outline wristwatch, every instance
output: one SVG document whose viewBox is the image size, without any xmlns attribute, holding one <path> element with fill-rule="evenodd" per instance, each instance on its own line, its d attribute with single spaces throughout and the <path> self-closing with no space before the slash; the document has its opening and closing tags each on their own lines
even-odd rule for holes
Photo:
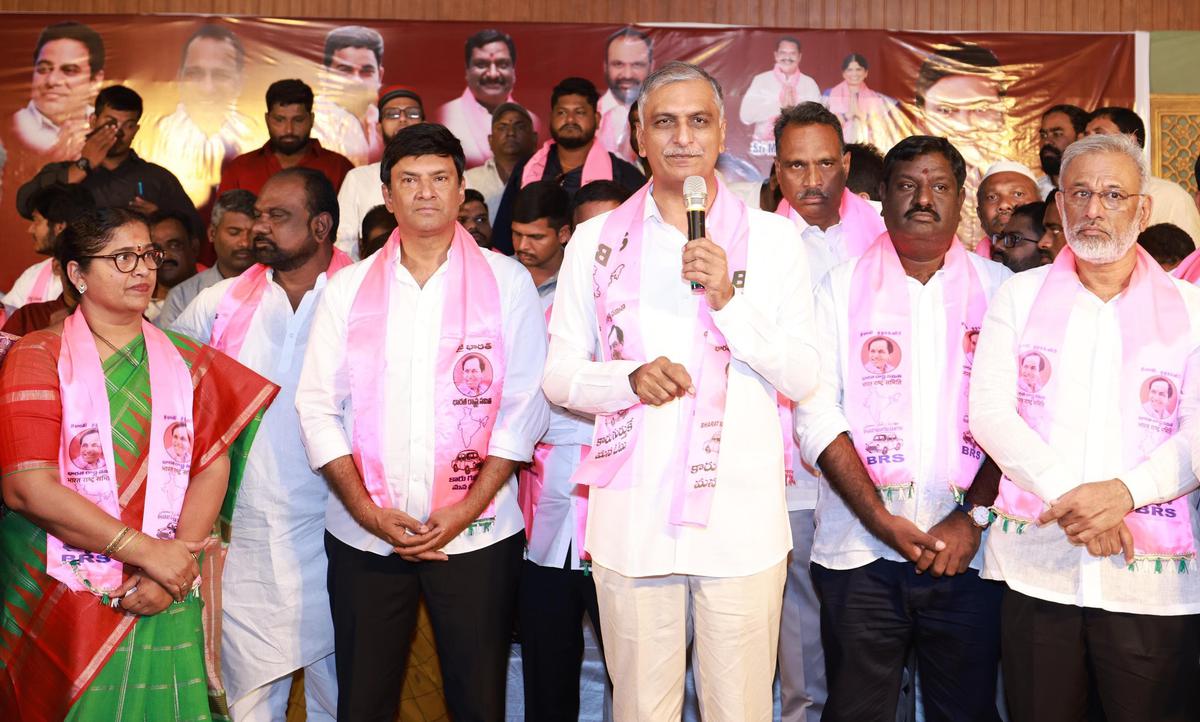
<svg viewBox="0 0 1200 722">
<path fill-rule="evenodd" d="M 77 168 L 83 171 L 85 174 L 90 173 L 91 168 L 91 164 L 87 157 L 81 157 L 72 164 Z"/>
<path fill-rule="evenodd" d="M 979 505 L 973 505 L 963 502 L 957 508 L 964 513 L 977 528 L 984 529 L 988 528 L 992 520 L 992 515 L 991 510 L 987 507 Z"/>
</svg>

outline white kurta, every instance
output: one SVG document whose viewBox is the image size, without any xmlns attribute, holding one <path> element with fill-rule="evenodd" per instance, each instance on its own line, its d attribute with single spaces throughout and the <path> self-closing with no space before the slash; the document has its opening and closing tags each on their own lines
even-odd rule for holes
<svg viewBox="0 0 1200 722">
<path fill-rule="evenodd" d="M 961 339 L 946 339 L 946 307 L 944 271 L 938 270 L 925 285 L 910 277 L 904 277 L 912 329 L 907 351 L 912 355 L 912 428 L 904 449 L 916 479 L 912 496 L 887 502 L 889 511 L 904 516 L 925 531 L 941 521 L 958 505 L 950 485 L 947 457 L 938 455 L 939 434 L 955 434 L 958 426 L 942 418 L 944 394 L 956 392 L 941 387 L 950 353 L 947 345 Z M 811 397 L 797 407 L 796 421 L 805 458 L 816 459 L 840 433 L 851 431 L 844 408 L 844 380 L 849 374 L 849 364 L 857 361 L 857 351 L 847 352 L 853 271 L 858 261 L 849 261 L 836 267 L 825 276 L 816 293 L 817 343 L 822 356 L 821 385 Z M 812 548 L 812 561 L 830 569 L 854 569 L 878 560 L 905 561 L 897 552 L 869 532 L 825 478 L 821 478 L 816 509 L 817 529 Z M 972 254 L 967 254 L 980 280 L 984 295 L 990 298 L 1003 281 L 1012 275 L 1004 266 Z M 971 565 L 979 569 L 981 551 Z"/>
<path fill-rule="evenodd" d="M 772 69 L 755 76 L 743 97 L 739 112 L 741 122 L 755 127 L 753 136 L 755 140 L 773 141 L 773 125 L 781 110 L 780 96 L 784 86 L 776 77 Z M 799 72 L 798 86 L 795 99 L 796 103 L 808 101 L 821 102 L 821 92 L 815 81 L 811 77 Z"/>
<path fill-rule="evenodd" d="M 1073 307 L 1054 311 L 1069 316 L 1054 373 L 1061 379 L 1048 436 L 1057 440 L 1053 448 L 1017 414 L 1018 343 L 1032 313 L 1049 312 L 1032 307 L 1051 267 L 1045 266 L 1019 273 L 1002 286 L 992 299 L 979 336 L 970 396 L 971 433 L 1016 485 L 1045 499 L 1056 499 L 1082 483 L 1118 478 L 1128 487 L 1135 508 L 1170 500 L 1189 492 L 1193 537 L 1200 540 L 1200 523 L 1194 510 L 1199 498 L 1189 439 L 1196 440 L 1200 363 L 1200 289 L 1177 279 L 1189 317 L 1188 343 L 1192 346 L 1179 408 L 1182 431 L 1152 450 L 1144 461 L 1129 467 L 1124 461 L 1124 421 L 1118 404 L 1122 377 L 1122 333 L 1116 310 L 1119 295 L 1106 303 L 1082 288 L 1075 294 Z M 983 577 L 1000 580 L 1022 594 L 1052 602 L 1134 614 L 1179 615 L 1200 613 L 1200 574 L 1128 569 L 1122 557 L 1096 558 L 1085 547 L 1072 545 L 1057 524 L 1044 526 L 1028 525 L 1018 534 L 993 527 L 986 541 Z"/>
<path fill-rule="evenodd" d="M 803 399 L 816 384 L 819 360 L 812 340 L 811 293 L 805 253 L 791 221 L 758 210 L 748 210 L 749 236 L 745 289 L 711 317 L 728 341 L 732 353 L 717 482 L 708 527 L 672 525 L 669 513 L 677 470 L 668 469 L 684 423 L 679 402 L 646 409 L 634 452 L 609 487 L 590 489 L 587 548 L 595 563 L 627 577 L 678 574 L 729 577 L 756 574 L 784 560 L 792 546 L 784 495 L 783 434 L 777 407 L 778 392 Z M 550 328 L 551 338 L 544 388 L 549 399 L 581 413 L 608 413 L 630 408 L 637 402 L 627 376 L 643 363 L 638 360 L 592 361 L 593 350 L 599 342 L 593 292 L 593 260 L 608 213 L 579 225 L 565 251 Z M 646 197 L 638 321 L 647 359 L 664 356 L 695 371 L 693 335 L 702 298 L 680 276 L 685 235 L 663 221 L 651 196 Z"/>
<path fill-rule="evenodd" d="M 376 162 L 351 169 L 344 178 L 338 194 L 339 214 L 339 221 L 335 245 L 354 259 L 359 261 L 359 243 L 362 221 L 366 214 L 376 206 L 384 204 L 381 176 L 381 162 Z"/>
<path fill-rule="evenodd" d="M 52 274 L 45 291 L 40 298 L 32 295 L 37 278 L 43 269 L 52 263 L 52 259 L 45 259 L 34 264 L 21 273 L 8 293 L 0 297 L 4 304 L 15 309 L 27 304 L 55 299 L 62 294 L 63 288 L 60 276 Z"/>
<path fill-rule="evenodd" d="M 326 582 L 327 563 L 323 540 L 328 484 L 309 467 L 300 436 L 294 398 L 315 309 L 327 280 L 323 273 L 294 312 L 283 288 L 271 281 L 251 322 L 237 360 L 281 387 L 279 395 L 266 412 L 250 451 L 233 518 L 232 538 L 223 577 L 222 671 L 231 703 L 247 692 L 327 656 L 334 651 L 333 628 Z M 176 321 L 173 329 L 208 343 L 218 305 L 236 279 L 227 279 L 201 292 Z"/>
</svg>

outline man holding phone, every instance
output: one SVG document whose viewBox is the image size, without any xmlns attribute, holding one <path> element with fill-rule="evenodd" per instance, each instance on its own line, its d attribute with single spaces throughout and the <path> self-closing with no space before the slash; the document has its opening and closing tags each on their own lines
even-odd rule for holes
<svg viewBox="0 0 1200 722">
<path fill-rule="evenodd" d="M 195 234 L 203 227 L 194 206 L 176 177 L 163 167 L 143 160 L 130 146 L 138 130 L 143 107 L 141 97 L 128 87 L 118 85 L 106 88 L 98 94 L 94 113 L 90 119 L 91 129 L 85 139 L 79 159 L 46 164 L 37 175 L 18 190 L 17 199 L 18 210 L 27 215 L 27 207 L 38 189 L 57 183 L 70 185 L 77 184 L 92 193 L 98 207 L 125 207 L 146 215 L 158 212 L 180 214 L 189 219 Z"/>
</svg>

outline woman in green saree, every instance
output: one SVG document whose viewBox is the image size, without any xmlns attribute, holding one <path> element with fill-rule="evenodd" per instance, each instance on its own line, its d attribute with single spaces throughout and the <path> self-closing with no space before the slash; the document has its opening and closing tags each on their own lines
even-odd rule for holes
<svg viewBox="0 0 1200 722">
<path fill-rule="evenodd" d="M 85 213 L 62 234 L 55 253 L 80 303 L 68 320 L 29 335 L 12 346 L 0 370 L 0 478 L 5 506 L 0 528 L 0 720 L 211 720 L 202 625 L 198 558 L 220 514 L 227 519 L 240 475 L 239 448 L 246 445 L 277 387 L 223 355 L 185 337 L 162 333 L 142 320 L 163 254 L 152 246 L 144 219 L 117 208 Z M 180 423 L 190 428 L 190 459 L 186 458 L 188 434 L 176 431 Z"/>
</svg>

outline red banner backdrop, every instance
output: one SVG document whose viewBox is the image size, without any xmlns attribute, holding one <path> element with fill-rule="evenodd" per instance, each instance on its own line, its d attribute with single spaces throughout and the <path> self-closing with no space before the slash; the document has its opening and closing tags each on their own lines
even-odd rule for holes
<svg viewBox="0 0 1200 722">
<path fill-rule="evenodd" d="M 318 95 L 318 131 L 324 142 L 363 162 L 379 152 L 368 102 L 380 83 L 409 85 L 423 96 L 428 118 L 437 120 L 440 107 L 465 95 L 465 39 L 485 27 L 477 23 L 371 22 L 384 44 L 379 75 L 357 84 L 326 70 L 326 37 L 332 30 L 354 23 L 273 18 L 148 17 L 111 15 L 71 17 L 40 15 L 6 15 L 0 34 L 0 136 L 8 154 L 0 215 L 0 290 L 8 287 L 19 272 L 35 260 L 25 222 L 15 211 L 16 189 L 48 161 L 78 158 L 92 99 L 102 86 L 120 82 L 138 90 L 147 104 L 134 147 L 142 156 L 175 172 L 198 207 L 205 206 L 227 156 L 260 146 L 266 139 L 263 92 L 273 80 L 295 77 L 306 80 Z M 721 82 L 725 93 L 728 147 L 720 168 L 729 179 L 754 181 L 766 176 L 774 152 L 769 126 L 781 102 L 821 98 L 846 122 L 848 141 L 872 142 L 884 151 L 903 136 L 920 131 L 951 137 L 972 168 L 967 215 L 973 216 L 975 183 L 985 166 L 1002 157 L 1024 161 L 1037 171 L 1037 122 L 1041 113 L 1055 103 L 1131 106 L 1134 99 L 1134 40 L 1132 34 L 957 34 L 660 27 L 639 27 L 651 40 L 653 65 L 678 58 L 701 64 Z M 548 115 L 550 90 L 563 77 L 578 75 L 592 79 L 603 94 L 608 88 L 605 61 L 609 38 L 620 26 L 573 24 L 509 24 L 497 28 L 511 35 L 516 50 L 513 98 L 543 118 Z M 96 31 L 103 42 L 103 68 L 70 65 L 70 57 L 38 58 L 37 40 L 45 27 L 66 20 L 78 20 Z M 240 66 L 231 52 L 227 61 L 184 73 L 180 63 L 187 40 L 206 25 L 230 30 L 245 53 Z M 798 53 L 801 79 L 778 72 Z"/>
</svg>

